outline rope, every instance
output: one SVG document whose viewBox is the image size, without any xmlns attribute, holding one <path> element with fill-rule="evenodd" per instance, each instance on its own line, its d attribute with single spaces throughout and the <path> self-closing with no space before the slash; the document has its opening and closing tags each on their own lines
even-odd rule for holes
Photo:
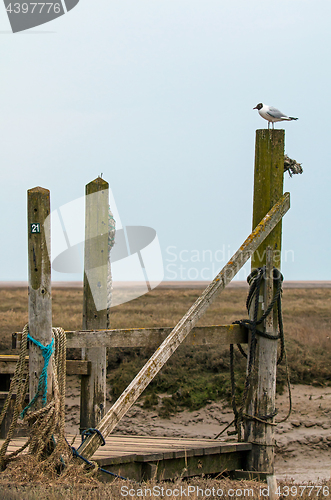
<svg viewBox="0 0 331 500">
<path fill-rule="evenodd" d="M 303 172 L 302 164 L 297 162 L 297 161 L 288 157 L 288 155 L 285 155 L 284 160 L 284 172 L 288 171 L 290 177 L 294 176 L 292 175 L 295 174 L 302 174 Z"/>
<path fill-rule="evenodd" d="M 16 392 L 16 396 L 12 420 L 5 440 L 0 450 L 0 469 L 3 469 L 5 461 L 5 457 L 8 446 L 11 440 L 16 427 L 18 418 L 22 408 L 27 391 L 29 379 L 28 374 L 24 380 L 24 371 L 26 362 L 27 342 L 28 327 L 26 325 L 23 330 L 22 335 L 20 355 L 15 370 L 14 374 L 4 406 L 0 416 L 0 425 L 1 425 L 9 406 L 13 393 Z M 17 454 L 27 447 L 27 443 L 17 451 Z"/>
<path fill-rule="evenodd" d="M 44 360 L 44 365 L 42 371 L 40 375 L 37 389 L 36 393 L 34 397 L 24 409 L 21 414 L 21 418 L 25 418 L 24 417 L 28 409 L 29 409 L 34 405 L 38 398 L 43 391 L 42 402 L 43 406 L 45 406 L 47 401 L 47 382 L 48 378 L 47 374 L 49 362 L 54 350 L 53 348 L 54 344 L 54 337 L 48 346 L 44 346 L 37 340 L 31 337 L 28 332 L 27 339 L 33 343 L 41 349 Z"/>
<path fill-rule="evenodd" d="M 31 427 L 31 432 L 29 440 L 29 453 L 34 454 L 38 458 L 46 455 L 49 462 L 53 460 L 62 460 L 61 453 L 69 453 L 66 443 L 64 434 L 65 426 L 65 385 L 66 363 L 66 336 L 63 328 L 52 328 L 55 345 L 55 350 L 53 358 L 52 385 L 53 397 L 45 406 L 35 411 L 31 411 L 25 415 L 25 419 Z M 56 434 L 57 441 L 53 438 Z"/>
<path fill-rule="evenodd" d="M 276 268 L 273 271 L 273 279 L 277 285 L 276 291 L 273 298 L 264 314 L 257 320 L 259 300 L 259 295 L 261 283 L 265 271 L 265 267 L 259 268 L 253 271 L 247 279 L 251 285 L 246 303 L 246 307 L 249 312 L 254 295 L 255 295 L 255 305 L 253 317 L 253 320 L 245 319 L 233 322 L 233 324 L 238 324 L 243 326 L 255 334 L 273 340 L 283 339 L 283 333 L 281 328 L 280 331 L 276 336 L 256 329 L 269 315 L 273 309 L 276 302 L 278 307 L 281 302 L 282 285 L 283 277 Z"/>
<path fill-rule="evenodd" d="M 14 413 L 7 437 L 0 450 L 0 466 L 3 470 L 6 464 L 29 446 L 28 452 L 45 463 L 54 463 L 60 472 L 64 470 L 72 457 L 78 457 L 93 469 L 86 474 L 93 474 L 98 470 L 118 478 L 126 480 L 126 478 L 102 468 L 97 463 L 87 460 L 72 446 L 68 443 L 65 437 L 65 396 L 66 374 L 66 336 L 63 328 L 52 328 L 53 341 L 46 347 L 29 336 L 28 325 L 25 325 L 22 333 L 21 350 L 7 398 L 0 416 L 0 426 L 8 408 L 12 395 L 16 391 Z M 40 376 L 36 395 L 28 405 L 22 410 L 23 403 L 27 392 L 29 377 L 24 375 L 28 339 L 34 342 L 42 351 L 44 359 L 44 366 Z M 31 427 L 30 435 L 25 444 L 13 453 L 6 454 L 10 442 L 20 414 Z M 47 369 L 52 356 L 52 399 L 45 405 L 45 392 L 47 396 Z M 97 433 L 101 441 L 101 446 L 105 445 L 104 437 L 98 429 L 91 428 L 82 432 L 82 442 L 92 434 Z M 30 410 L 41 394 L 43 406 L 35 411 Z"/>
<path fill-rule="evenodd" d="M 129 479 L 112 472 L 102 468 L 95 462 L 92 462 L 87 459 L 78 453 L 78 451 L 75 447 L 71 446 L 72 453 L 74 458 L 79 458 L 88 465 L 94 467 L 93 472 L 92 470 L 93 474 L 97 470 L 102 471 L 100 472 L 106 473 L 120 479 L 127 480 Z M 102 435 L 100 434 L 102 437 L 102 439 L 104 439 Z M 97 429 L 93 429 L 94 431 Z"/>
<path fill-rule="evenodd" d="M 105 446 L 106 443 L 104 438 L 102 434 L 98 429 L 94 428 L 90 428 L 85 430 L 84 430 L 81 435 L 82 439 L 82 445 L 85 440 L 86 439 L 94 434 L 98 434 L 98 435 L 100 438 L 101 442 L 101 446 Z"/>
<path fill-rule="evenodd" d="M 214 437 L 214 439 L 218 439 L 235 421 L 235 419 L 233 419 L 227 426 Z"/>
<path fill-rule="evenodd" d="M 265 267 L 256 269 L 247 277 L 250 287 L 246 303 L 246 307 L 249 313 L 254 299 L 252 320 L 246 319 L 233 322 L 233 324 L 238 324 L 243 326 L 250 331 L 249 359 L 240 409 L 237 409 L 235 394 L 236 390 L 234 372 L 234 355 L 233 344 L 230 345 L 230 365 L 231 387 L 231 399 L 234 415 L 235 433 L 238 434 L 238 441 L 242 441 L 242 435 L 241 424 L 243 419 L 258 421 L 268 425 L 275 425 L 286 420 L 290 416 L 292 408 L 292 403 L 289 372 L 286 354 L 282 317 L 281 300 L 283 276 L 275 267 L 273 270 L 273 280 L 276 285 L 276 291 L 267 309 L 261 317 L 257 319 L 258 315 L 260 288 L 265 271 Z M 287 380 L 289 395 L 289 410 L 287 416 L 279 422 L 269 422 L 277 413 L 277 409 L 268 415 L 249 415 L 244 413 L 244 409 L 247 403 L 248 394 L 251 384 L 252 372 L 255 360 L 256 346 L 257 341 L 255 336 L 261 336 L 272 340 L 276 340 L 280 339 L 280 355 L 277 361 L 278 365 L 285 357 L 286 366 Z M 273 310 L 275 303 L 277 306 L 277 315 L 279 334 L 273 335 L 257 329 Z M 239 343 L 236 345 L 243 356 L 247 358 L 247 355 Z M 225 431 L 228 425 L 217 437 Z"/>
<path fill-rule="evenodd" d="M 87 459 L 83 456 L 79 454 L 79 446 L 77 450 L 76 448 L 70 445 L 72 453 L 75 458 L 79 458 L 89 466 L 93 467 L 92 474 L 98 470 L 104 473 L 106 473 L 120 479 L 127 480 L 129 479 L 122 476 L 102 468 L 96 462 L 92 462 Z M 102 434 L 98 429 L 94 428 L 90 428 L 85 430 L 81 433 L 82 440 L 81 444 L 90 436 L 97 433 L 101 441 L 101 446 L 105 446 L 105 440 Z"/>
<path fill-rule="evenodd" d="M 23 372 L 27 347 L 29 336 L 27 324 L 23 330 L 20 354 L 15 373 L 3 411 L 8 408 L 8 402 L 15 388 L 17 393 L 13 418 L 7 437 L 0 451 L 0 465 L 3 470 L 6 463 L 29 446 L 29 453 L 39 458 L 47 456 L 47 461 L 58 461 L 63 462 L 62 454 L 70 455 L 70 450 L 66 443 L 64 434 L 65 426 L 65 391 L 66 357 L 66 335 L 62 328 L 52 328 L 53 339 L 49 346 L 43 346 L 44 366 L 43 371 L 47 373 L 47 368 L 52 354 L 48 356 L 51 349 L 53 353 L 52 362 L 52 399 L 40 409 L 31 412 L 32 402 L 22 411 L 23 403 L 28 385 L 28 377 L 24 380 Z M 24 417 L 24 421 L 30 425 L 31 429 L 30 436 L 24 445 L 14 452 L 6 455 L 7 449 L 17 423 L 19 414 Z M 42 388 L 44 389 L 42 401 L 44 405 L 45 385 L 47 395 L 47 386 L 41 375 L 38 384 L 37 396 L 33 400 L 35 404 Z M 57 435 L 57 441 L 53 437 Z M 52 348 L 55 343 L 55 349 Z"/>
</svg>

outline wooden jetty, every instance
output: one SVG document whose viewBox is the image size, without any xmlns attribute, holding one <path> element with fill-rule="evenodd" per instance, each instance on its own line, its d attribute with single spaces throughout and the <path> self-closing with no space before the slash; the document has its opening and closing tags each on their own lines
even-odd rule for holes
<svg viewBox="0 0 331 500">
<path fill-rule="evenodd" d="M 106 439 L 106 445 L 99 448 L 91 459 L 104 469 L 132 480 L 140 481 L 149 479 L 166 480 L 181 477 L 190 477 L 205 474 L 218 474 L 243 469 L 247 454 L 252 448 L 251 443 L 225 443 L 218 440 L 136 436 L 114 435 Z M 26 438 L 21 437 L 12 440 L 7 451 L 12 452 L 24 444 Z M 113 480 L 113 476 L 100 472 L 100 480 Z M 73 436 L 70 436 L 68 440 L 70 442 Z M 1 447 L 4 440 L 0 440 Z"/>
<path fill-rule="evenodd" d="M 175 351 L 182 344 L 198 346 L 243 343 L 254 345 L 255 340 L 242 325 L 231 325 L 198 327 L 197 323 L 211 304 L 247 261 L 252 257 L 252 268 L 266 269 L 258 298 L 258 319 L 268 307 L 275 292 L 273 269 L 280 269 L 281 234 L 281 220 L 290 207 L 290 194 L 283 191 L 284 153 L 284 130 L 258 130 L 256 134 L 253 221 L 252 231 L 237 251 L 195 302 L 174 328 L 156 328 L 110 329 L 107 282 L 109 245 L 108 238 L 109 221 L 108 214 L 108 183 L 98 177 L 87 186 L 86 219 L 83 326 L 83 331 L 66 332 L 67 347 L 82 348 L 82 360 L 66 367 L 81 375 L 80 432 L 91 427 L 96 431 L 81 444 L 76 444 L 79 454 L 85 459 L 96 461 L 101 467 L 113 473 L 139 481 L 154 478 L 159 480 L 213 474 L 242 469 L 242 473 L 274 474 L 274 429 L 277 345 L 276 340 L 277 320 L 275 309 L 261 327 L 261 332 L 270 336 L 257 338 L 255 351 L 248 355 L 248 370 L 252 375 L 249 381 L 249 397 L 245 403 L 244 442 L 226 443 L 222 441 L 206 439 L 176 439 L 165 437 L 123 436 L 112 434 L 118 423 Z M 51 299 L 50 256 L 46 248 L 50 240 L 50 225 L 44 224 L 50 211 L 50 194 L 48 190 L 38 187 L 28 191 L 29 291 L 29 333 L 36 340 L 47 346 L 51 340 Z M 141 347 L 147 345 L 155 347 L 155 352 L 106 414 L 105 412 L 106 378 L 106 348 Z M 41 351 L 29 346 L 30 400 L 35 393 L 44 361 Z M 14 359 L 0 359 L 0 373 L 8 377 L 12 372 Z M 16 438 L 10 444 L 9 452 L 21 445 L 24 438 Z M 96 270 L 96 283 L 87 280 L 90 270 Z M 96 299 L 92 294 L 92 289 L 96 288 L 96 296 L 103 307 L 96 307 Z M 106 440 L 105 446 L 101 446 L 100 433 Z M 51 397 L 52 388 L 49 384 L 47 395 Z M 17 332 L 14 343 L 21 341 Z M 107 480 L 113 476 L 104 474 Z"/>
</svg>

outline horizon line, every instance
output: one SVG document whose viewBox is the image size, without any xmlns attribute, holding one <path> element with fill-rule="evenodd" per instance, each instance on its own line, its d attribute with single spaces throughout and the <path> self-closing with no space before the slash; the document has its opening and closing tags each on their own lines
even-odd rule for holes
<svg viewBox="0 0 331 500">
<path fill-rule="evenodd" d="M 283 288 L 331 288 L 331 280 L 286 280 L 283 284 Z M 211 281 L 195 281 L 164 281 L 151 289 L 158 288 L 197 288 L 195 289 L 205 288 Z M 54 281 L 52 284 L 52 288 L 83 288 L 83 281 Z M 11 281 L 0 281 L 0 288 L 28 288 L 28 281 L 17 281 L 13 280 Z M 119 281 L 115 283 L 116 288 L 141 287 L 146 287 L 146 282 L 138 281 Z M 248 288 L 248 284 L 246 280 L 233 280 L 226 287 L 235 288 Z"/>
</svg>

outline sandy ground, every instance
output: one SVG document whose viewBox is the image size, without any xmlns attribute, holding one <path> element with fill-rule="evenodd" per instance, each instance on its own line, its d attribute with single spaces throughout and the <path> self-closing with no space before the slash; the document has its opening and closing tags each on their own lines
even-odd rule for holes
<svg viewBox="0 0 331 500">
<path fill-rule="evenodd" d="M 276 474 L 278 479 L 294 479 L 296 483 L 302 484 L 308 481 L 330 480 L 331 466 L 331 389 L 300 385 L 294 385 L 292 389 L 292 413 L 287 421 L 276 426 Z M 213 403 L 200 410 L 191 412 L 186 410 L 178 413 L 167 419 L 160 418 L 156 411 L 142 409 L 141 403 L 135 404 L 115 429 L 114 434 L 207 438 L 213 439 L 233 418 L 232 410 L 226 403 Z M 79 379 L 75 376 L 67 376 L 67 432 L 71 434 L 78 434 L 79 420 Z M 276 420 L 281 420 L 287 413 L 289 405 L 287 392 L 277 397 L 276 406 L 279 412 Z M 228 437 L 225 431 L 222 438 L 226 441 L 233 441 L 233 437 Z"/>
</svg>

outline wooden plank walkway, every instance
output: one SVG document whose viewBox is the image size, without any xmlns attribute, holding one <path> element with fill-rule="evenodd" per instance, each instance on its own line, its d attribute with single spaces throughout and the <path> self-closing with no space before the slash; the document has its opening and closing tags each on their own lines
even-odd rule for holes
<svg viewBox="0 0 331 500">
<path fill-rule="evenodd" d="M 246 453 L 251 449 L 252 445 L 248 443 L 226 443 L 216 440 L 161 437 L 132 436 L 122 435 L 111 435 L 106 440 L 106 445 L 99 448 L 92 458 L 96 462 L 106 470 L 137 481 L 147 480 L 154 478 L 159 480 L 195 476 L 206 474 L 219 474 L 225 471 L 232 471 L 244 468 Z M 26 438 L 20 437 L 12 440 L 8 448 L 8 452 L 14 451 L 24 444 Z M 106 481 L 113 480 L 113 476 L 101 472 L 100 479 Z M 81 442 L 78 435 L 74 444 L 76 449 Z M 68 436 L 68 442 L 72 441 L 73 436 Z M 0 440 L 1 447 L 4 440 Z"/>
</svg>

